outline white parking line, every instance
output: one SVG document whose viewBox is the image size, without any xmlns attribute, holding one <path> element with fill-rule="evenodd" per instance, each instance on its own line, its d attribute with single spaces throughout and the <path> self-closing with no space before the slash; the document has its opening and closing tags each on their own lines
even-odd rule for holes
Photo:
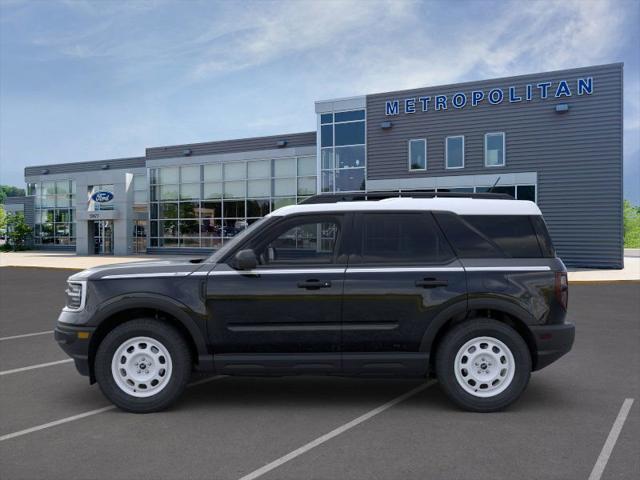
<svg viewBox="0 0 640 480">
<path fill-rule="evenodd" d="M 589 477 L 589 480 L 599 480 L 602 475 L 619 436 L 634 401 L 634 398 L 626 398 L 623 403 L 600 454 Z"/>
<path fill-rule="evenodd" d="M 10 340 L 23 338 L 42 335 L 51 334 L 54 332 L 52 331 L 42 331 L 40 332 L 30 333 L 11 336 L 4 337 L 0 337 L 0 341 Z"/>
<path fill-rule="evenodd" d="M 72 359 L 65 359 L 62 360 L 33 365 L 4 371 L 0 371 L 0 376 L 12 374 L 35 369 L 47 367 L 71 362 L 74 360 Z"/>
<path fill-rule="evenodd" d="M 0 436 L 0 442 L 31 433 L 42 430 L 62 424 L 70 422 L 111 410 L 116 408 L 115 404 L 105 407 L 93 410 L 47 423 L 12 433 Z"/>
<path fill-rule="evenodd" d="M 405 393 L 351 421 L 325 434 L 295 450 L 264 466 L 240 478 L 239 480 L 253 480 L 273 470 L 295 458 L 320 445 L 345 432 L 381 413 L 399 403 L 411 397 L 435 384 L 437 380 L 431 380 Z"/>
<path fill-rule="evenodd" d="M 33 427 L 0 436 L 0 442 L 25 435 L 42 430 L 91 416 L 118 408 L 114 405 L 110 405 L 98 409 L 92 410 L 75 415 L 50 422 Z M 199 385 L 223 378 L 225 376 L 216 376 L 197 381 L 186 386 L 191 387 Z"/>
</svg>

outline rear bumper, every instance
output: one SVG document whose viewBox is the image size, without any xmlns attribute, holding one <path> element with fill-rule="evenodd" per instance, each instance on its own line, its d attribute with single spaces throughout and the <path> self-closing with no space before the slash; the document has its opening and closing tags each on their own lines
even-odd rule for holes
<svg viewBox="0 0 640 480">
<path fill-rule="evenodd" d="M 58 324 L 54 331 L 54 338 L 64 352 L 72 358 L 79 373 L 85 376 L 90 376 L 89 357 L 89 343 L 95 329 L 88 327 L 78 327 Z"/>
<path fill-rule="evenodd" d="M 575 326 L 570 323 L 555 325 L 550 325 L 530 327 L 536 343 L 537 357 L 533 370 L 539 370 L 549 365 L 570 351 L 573 345 L 575 336 Z"/>
</svg>

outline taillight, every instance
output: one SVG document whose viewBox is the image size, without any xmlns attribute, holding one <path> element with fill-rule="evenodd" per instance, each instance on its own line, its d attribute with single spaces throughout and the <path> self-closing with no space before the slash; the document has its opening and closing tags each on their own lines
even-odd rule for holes
<svg viewBox="0 0 640 480">
<path fill-rule="evenodd" d="M 568 280 L 566 272 L 556 272 L 555 277 L 555 292 L 557 301 L 561 304 L 562 308 L 566 310 L 568 305 Z"/>
</svg>

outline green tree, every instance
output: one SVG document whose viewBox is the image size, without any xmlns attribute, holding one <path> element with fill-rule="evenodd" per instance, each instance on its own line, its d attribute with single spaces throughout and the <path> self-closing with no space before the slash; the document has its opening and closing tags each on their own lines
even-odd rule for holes
<svg viewBox="0 0 640 480">
<path fill-rule="evenodd" d="M 6 185 L 0 185 L 0 203 L 4 204 L 7 197 L 25 196 L 25 190 L 14 186 Z"/>
<path fill-rule="evenodd" d="M 640 248 L 640 207 L 632 205 L 629 200 L 624 200 L 623 206 L 624 226 L 624 244 L 625 248 Z"/>
<path fill-rule="evenodd" d="M 8 243 L 14 251 L 17 250 L 21 250 L 25 248 L 27 239 L 32 232 L 32 228 L 26 223 L 23 212 L 16 212 L 7 216 L 7 231 Z"/>
<path fill-rule="evenodd" d="M 1 204 L 0 207 L 0 232 L 4 232 L 4 230 L 6 227 L 6 219 L 7 221 L 6 213 Z"/>
</svg>

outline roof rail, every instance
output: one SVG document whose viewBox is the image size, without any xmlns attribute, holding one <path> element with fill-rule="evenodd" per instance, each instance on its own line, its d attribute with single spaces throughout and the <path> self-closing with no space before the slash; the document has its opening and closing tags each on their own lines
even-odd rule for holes
<svg viewBox="0 0 640 480">
<path fill-rule="evenodd" d="M 357 201 L 376 201 L 391 198 L 401 197 L 408 198 L 465 198 L 513 200 L 513 197 L 507 194 L 499 193 L 443 192 L 438 192 L 423 190 L 400 190 L 396 191 L 375 191 L 356 193 L 327 193 L 319 194 L 309 197 L 299 204 L 307 204 L 330 203 Z"/>
</svg>

